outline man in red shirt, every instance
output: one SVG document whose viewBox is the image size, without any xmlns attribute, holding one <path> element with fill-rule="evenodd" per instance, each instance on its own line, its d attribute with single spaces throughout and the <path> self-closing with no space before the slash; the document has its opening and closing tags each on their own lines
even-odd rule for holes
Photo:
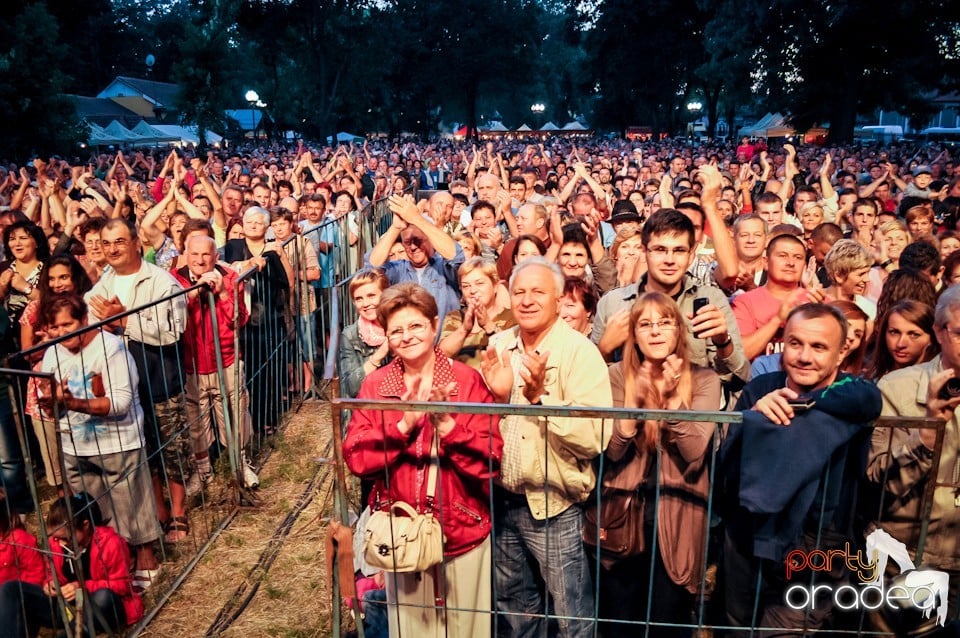
<svg viewBox="0 0 960 638">
<path fill-rule="evenodd" d="M 186 388 L 188 417 L 191 424 L 191 437 L 197 464 L 196 477 L 203 482 L 209 480 L 211 468 L 208 450 L 214 439 L 210 414 L 212 406 L 217 425 L 217 435 L 222 445 L 238 448 L 246 487 L 256 487 L 259 483 L 242 450 L 252 433 L 252 423 L 248 407 L 248 397 L 245 390 L 242 364 L 235 349 L 235 330 L 245 325 L 249 317 L 248 309 L 242 297 L 242 288 L 236 285 L 237 272 L 217 265 L 217 251 L 215 241 L 209 236 L 195 235 L 189 238 L 185 247 L 188 265 L 172 273 L 185 288 L 201 283 L 206 287 L 188 293 L 188 320 L 184 338 L 185 361 L 187 372 Z M 223 396 L 218 372 L 214 329 L 217 333 L 223 361 L 223 381 L 228 397 Z M 225 402 L 229 411 L 231 432 L 236 433 L 233 439 L 229 439 L 225 417 Z M 215 308 L 209 307 L 209 290 L 214 294 Z M 188 484 L 188 491 L 200 489 L 200 484 Z M 241 295 L 240 303 L 235 303 L 236 294 Z M 239 321 L 235 321 L 235 312 L 239 313 Z"/>
</svg>

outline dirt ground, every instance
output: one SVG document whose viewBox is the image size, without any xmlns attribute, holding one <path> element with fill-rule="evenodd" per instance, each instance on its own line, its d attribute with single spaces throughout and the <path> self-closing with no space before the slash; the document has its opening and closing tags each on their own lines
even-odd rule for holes
<svg viewBox="0 0 960 638">
<path fill-rule="evenodd" d="M 255 493 L 261 502 L 259 507 L 241 510 L 153 620 L 139 635 L 149 637 L 191 637 L 208 635 L 227 636 L 300 638 L 333 635 L 329 626 L 330 599 L 327 591 L 324 553 L 325 521 L 332 508 L 333 466 L 317 462 L 318 457 L 333 453 L 329 447 L 331 428 L 329 404 L 322 402 L 309 402 L 292 416 L 260 474 L 261 486 Z M 245 608 L 241 603 L 258 581 L 259 587 Z"/>
</svg>

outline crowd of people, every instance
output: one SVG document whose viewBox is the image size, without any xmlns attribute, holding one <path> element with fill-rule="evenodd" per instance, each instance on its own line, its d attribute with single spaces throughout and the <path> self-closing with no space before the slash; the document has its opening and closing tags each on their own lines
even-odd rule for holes
<svg viewBox="0 0 960 638">
<path fill-rule="evenodd" d="M 358 319 L 343 328 L 337 356 L 343 394 L 398 401 L 395 411 L 354 410 L 345 433 L 344 459 L 361 481 L 364 505 L 383 511 L 399 500 L 440 517 L 445 537 L 443 564 L 423 573 L 385 572 L 375 595 L 398 605 L 387 612 L 390 635 L 540 635 L 549 611 L 561 636 L 588 635 L 597 609 L 606 636 L 649 618 L 655 635 L 688 635 L 706 598 L 715 625 L 795 629 L 841 626 L 827 600 L 813 613 L 797 613 L 783 601 L 785 555 L 795 547 L 837 549 L 879 526 L 916 551 L 924 484 L 938 480 L 923 552 L 925 562 L 951 574 L 950 617 L 956 617 L 960 562 L 955 548 L 958 397 L 942 394 L 960 361 L 960 197 L 960 159 L 937 147 L 769 148 L 761 141 L 697 146 L 678 141 L 554 140 L 533 144 L 512 140 L 315 147 L 303 144 L 218 151 L 95 155 L 87 163 L 55 157 L 0 171 L 3 243 L 0 294 L 8 323 L 2 347 L 16 364 L 53 375 L 16 387 L 17 404 L 37 441 L 48 483 L 64 498 L 80 494 L 98 504 L 81 539 L 116 537 L 130 548 L 124 586 L 101 600 L 115 623 L 134 622 L 123 592 L 147 590 L 161 569 L 156 547 L 188 538 L 190 498 L 210 480 L 217 449 L 231 449 L 247 488 L 259 482 L 247 458 L 251 439 L 275 432 L 295 377 L 308 398 L 318 398 L 314 371 L 334 327 L 323 321 L 334 285 L 345 279 Z M 498 417 L 408 410 L 402 402 L 415 401 L 743 412 L 743 424 L 510 414 Z M 19 514 L 33 511 L 12 419 L 4 419 L 1 456 L 7 508 Z M 0 618 L 14 606 L 28 617 L 24 632 L 57 619 L 34 611 L 59 593 L 43 581 L 34 589 L 0 587 Z M 949 422 L 936 460 L 934 430 L 871 429 L 877 417 L 929 416 Z M 428 495 L 424 469 L 436 455 L 438 496 Z M 374 200 L 393 214 L 374 218 Z M 68 518 L 50 510 L 56 529 Z M 377 578 L 361 560 L 360 575 Z"/>
</svg>

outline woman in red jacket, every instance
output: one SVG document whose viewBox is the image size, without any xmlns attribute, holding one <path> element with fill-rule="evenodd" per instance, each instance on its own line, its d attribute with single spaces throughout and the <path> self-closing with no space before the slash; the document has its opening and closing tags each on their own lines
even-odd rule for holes
<svg viewBox="0 0 960 638">
<path fill-rule="evenodd" d="M 5 496 L 5 491 L 0 487 L 0 584 L 16 581 L 38 585 L 43 584 L 45 577 L 45 569 L 41 555 L 37 548 L 37 539 L 24 528 L 16 511 L 12 509 Z"/>
<path fill-rule="evenodd" d="M 98 504 L 88 493 L 80 493 L 69 498 L 69 511 L 66 497 L 52 503 L 47 519 L 57 580 L 48 577 L 44 585 L 15 581 L 0 586 L 0 627 L 5 627 L 4 634 L 16 638 L 36 636 L 41 627 L 58 628 L 62 626 L 62 615 L 57 605 L 57 596 L 62 597 L 69 618 L 78 604 L 78 592 L 83 591 L 84 618 L 96 628 L 91 633 L 117 633 L 125 627 L 140 620 L 144 614 L 142 602 L 132 589 L 130 549 L 126 542 L 104 521 Z M 73 539 L 68 524 L 70 510 L 73 514 Z"/>
<path fill-rule="evenodd" d="M 353 413 L 344 446 L 344 458 L 351 471 L 362 478 L 376 480 L 370 499 L 371 510 L 387 510 L 392 502 L 404 501 L 423 514 L 431 509 L 427 502 L 427 478 L 434 435 L 438 435 L 439 468 L 432 511 L 440 520 L 445 539 L 443 564 L 420 573 L 386 573 L 390 634 L 421 638 L 491 636 L 491 602 L 490 484 L 499 469 L 502 444 L 496 416 L 419 412 L 398 406 L 396 410 L 359 409 Z M 436 300 L 417 284 L 400 284 L 384 291 L 377 312 L 395 358 L 392 362 L 367 376 L 360 389 L 358 399 L 441 402 L 446 401 L 493 403 L 493 398 L 478 372 L 443 355 L 434 345 L 439 323 Z M 433 607 L 437 597 L 445 599 L 446 609 Z"/>
</svg>

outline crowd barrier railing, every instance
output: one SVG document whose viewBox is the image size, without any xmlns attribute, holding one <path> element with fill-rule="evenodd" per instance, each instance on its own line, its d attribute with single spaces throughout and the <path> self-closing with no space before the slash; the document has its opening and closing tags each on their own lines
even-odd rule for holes
<svg viewBox="0 0 960 638">
<path fill-rule="evenodd" d="M 2 505 L 10 521 L 22 513 L 27 531 L 35 536 L 47 562 L 52 554 L 44 519 L 60 488 L 68 494 L 88 491 L 119 533 L 133 548 L 137 559 L 136 584 L 144 585 L 145 618 L 132 630 L 135 634 L 149 622 L 237 511 L 238 503 L 256 501 L 249 490 L 252 467 L 282 416 L 303 399 L 305 345 L 292 320 L 305 286 L 305 272 L 296 272 L 292 290 L 271 286 L 265 273 L 253 268 L 236 276 L 235 283 L 218 291 L 198 284 L 29 348 L 14 358 L 31 369 L 3 368 L 0 379 L 10 390 L 1 395 L 0 484 L 6 495 Z M 61 617 L 84 618 L 76 604 L 59 599 Z M 205 456 L 211 462 L 212 478 L 199 475 L 198 462 Z M 89 400 L 69 411 L 61 410 L 66 399 Z M 65 538 L 76 539 L 71 518 Z M 47 481 L 37 481 L 40 467 L 45 469 Z M 247 290 L 254 302 L 247 313 Z M 254 323 L 240 320 L 254 314 Z M 69 635 L 81 635 L 76 625 Z M 293 245 L 294 259 L 301 257 Z"/>
<path fill-rule="evenodd" d="M 326 220 L 316 227 L 303 232 L 300 236 L 310 241 L 317 253 L 321 268 L 320 282 L 309 282 L 308 290 L 311 286 L 316 297 L 315 332 L 316 351 L 319 360 L 328 352 L 327 344 L 330 336 L 356 320 L 356 313 L 347 284 L 352 276 L 364 267 L 364 258 L 392 223 L 392 213 L 389 207 L 389 198 L 382 198 L 368 203 L 359 211 L 354 211 L 342 216 Z M 330 310 L 332 295 L 337 295 L 340 311 L 336 321 L 331 321 Z M 322 375 L 325 361 L 318 360 L 315 371 L 318 376 Z M 411 184 L 403 193 L 413 195 L 417 192 Z"/>
<path fill-rule="evenodd" d="M 364 608 L 396 620 L 408 614 L 464 619 L 463 613 L 489 615 L 495 636 L 502 624 L 523 620 L 560 626 L 576 635 L 696 636 L 723 635 L 898 635 L 904 631 L 897 623 L 930 624 L 920 612 L 908 618 L 876 611 L 873 598 L 851 601 L 870 583 L 848 567 L 856 557 L 867 557 L 864 538 L 869 531 L 899 522 L 894 493 L 888 488 L 901 470 L 894 461 L 906 433 L 935 428 L 936 441 L 928 476 L 914 486 L 915 535 L 904 539 L 911 559 L 920 567 L 926 556 L 943 556 L 944 528 L 939 526 L 939 491 L 959 488 L 950 468 L 939 467 L 944 435 L 943 421 L 883 418 L 850 444 L 850 456 L 843 474 L 831 476 L 828 463 L 820 476 L 818 498 L 810 510 L 817 515 L 803 526 L 803 533 L 786 557 L 810 559 L 790 576 L 785 573 L 786 562 L 751 558 L 743 564 L 733 560 L 741 558 L 729 546 L 741 517 L 732 517 L 724 490 L 731 484 L 722 473 L 718 451 L 730 428 L 741 422 L 741 413 L 526 406 L 491 404 L 406 402 L 399 409 L 396 401 L 336 398 L 332 401 L 336 450 L 338 493 L 353 508 L 349 514 L 342 506 L 333 515 L 341 521 L 352 521 L 369 502 L 362 500 L 370 488 L 345 473 L 338 421 L 347 410 L 378 414 L 384 428 L 383 411 L 400 409 L 420 412 L 484 415 L 492 430 L 504 416 L 601 418 L 604 433 L 612 432 L 616 419 L 667 421 L 671 428 L 690 421 L 705 424 L 713 431 L 703 453 L 709 488 L 704 494 L 683 491 L 654 471 L 641 489 L 647 509 L 644 551 L 635 556 L 613 560 L 586 545 L 591 583 L 591 614 L 564 616 L 542 601 L 538 610 L 498 611 L 496 601 L 518 593 L 502 591 L 493 575 L 490 608 L 456 608 L 442 602 L 395 602 L 404 595 L 385 586 L 388 604 L 374 598 L 363 601 Z M 686 596 L 665 596 L 664 588 L 677 587 L 664 569 L 662 550 L 674 558 L 680 533 L 703 558 L 687 581 Z M 510 520 L 499 520 L 509 496 L 492 477 L 486 483 L 494 574 L 512 537 L 499 538 Z M 596 539 L 605 537 L 598 515 L 592 530 L 587 529 L 586 510 L 600 512 L 606 500 L 597 488 L 577 508 L 582 527 Z M 700 510 L 699 525 L 675 529 L 668 508 L 679 501 Z M 953 590 L 935 589 L 937 603 L 950 596 L 948 621 L 958 620 L 955 582 Z M 601 453 L 592 463 L 600 486 L 615 465 Z M 615 588 L 625 583 L 643 594 L 625 611 L 623 594 Z M 878 581 L 883 593 L 896 583 L 893 558 Z M 659 464 L 672 443 L 661 436 L 652 455 Z M 827 495 L 835 490 L 857 499 L 837 506 Z M 550 467 L 544 468 L 544 485 L 563 484 Z M 563 545 L 563 537 L 546 535 L 544 555 L 549 555 L 549 544 Z M 436 511 L 449 513 L 457 504 L 444 502 L 440 493 Z M 843 569 L 823 570 L 821 560 L 832 558 Z M 445 558 L 437 574 L 453 574 L 453 563 Z M 561 565 L 553 563 L 539 566 L 544 579 Z M 801 592 L 813 591 L 806 606 L 800 604 Z M 336 596 L 341 584 L 334 588 L 334 612 L 343 604 Z M 791 459 L 783 459 L 782 474 L 791 472 Z M 747 573 L 750 589 L 736 589 Z M 918 600 L 919 609 L 926 611 L 933 603 Z M 960 579 L 960 572 L 949 571 L 950 579 Z M 392 466 L 379 478 L 388 481 Z M 548 436 L 546 445 L 561 446 Z M 771 491 L 779 478 L 770 476 Z M 546 586 L 538 573 L 540 592 Z M 838 599 L 825 595 L 839 590 Z M 491 460 L 488 473 L 497 474 Z"/>
</svg>

